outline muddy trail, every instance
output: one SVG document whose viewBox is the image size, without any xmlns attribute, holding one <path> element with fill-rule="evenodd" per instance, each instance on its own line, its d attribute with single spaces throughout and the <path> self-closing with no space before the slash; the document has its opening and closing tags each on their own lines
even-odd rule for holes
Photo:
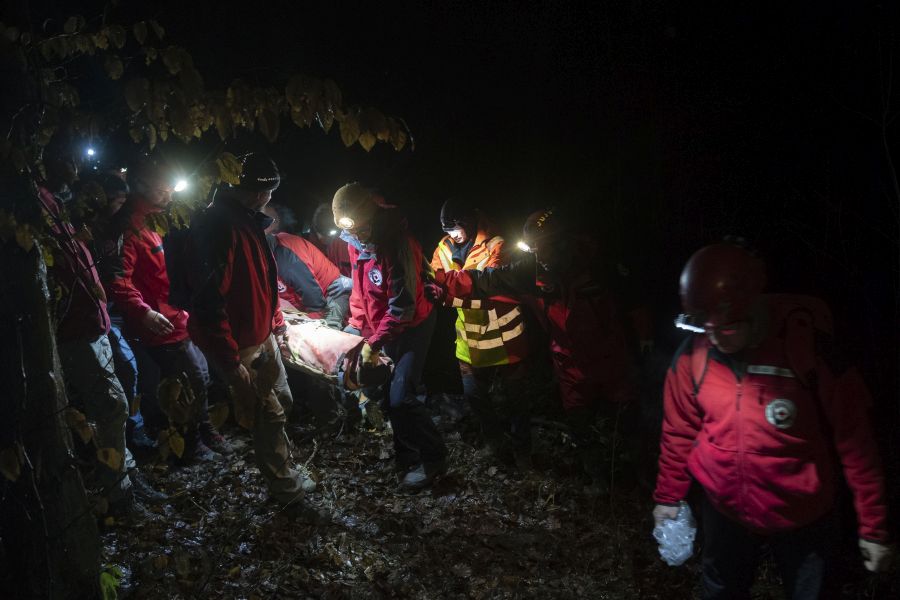
<svg viewBox="0 0 900 600">
<path fill-rule="evenodd" d="M 444 428 L 450 455 L 450 471 L 431 489 L 415 494 L 400 492 L 394 472 L 390 431 L 335 423 L 291 427 L 297 462 L 306 466 L 319 487 L 307 500 L 331 517 L 329 524 L 313 526 L 296 521 L 282 508 L 268 501 L 253 459 L 249 436 L 231 426 L 223 429 L 237 451 L 226 460 L 175 469 L 164 463 L 144 466 L 149 480 L 171 497 L 164 506 L 151 507 L 155 517 L 139 524 L 107 520 L 104 529 L 104 561 L 121 576 L 118 598 L 228 598 L 253 599 L 298 598 L 658 598 L 668 600 L 697 597 L 700 565 L 696 556 L 677 569 L 662 563 L 650 534 L 652 528 L 650 491 L 636 481 L 628 467 L 614 471 L 611 494 L 585 486 L 574 476 L 572 452 L 563 429 L 548 421 L 534 428 L 535 468 L 525 475 L 482 448 L 470 423 Z M 866 577 L 854 554 L 847 560 L 845 598 L 900 598 L 897 576 Z M 764 563 L 753 593 L 756 598 L 781 598 L 777 576 L 769 563 Z"/>
</svg>

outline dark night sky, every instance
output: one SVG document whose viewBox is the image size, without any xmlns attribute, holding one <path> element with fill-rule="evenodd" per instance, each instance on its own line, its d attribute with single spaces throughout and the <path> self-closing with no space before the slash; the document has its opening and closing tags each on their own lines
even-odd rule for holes
<svg viewBox="0 0 900 600">
<path fill-rule="evenodd" d="M 816 291 L 828 296 L 869 339 L 886 340 L 884 322 L 896 323 L 898 219 L 886 196 L 887 172 L 879 129 L 856 112 L 879 119 L 888 56 L 900 57 L 893 36 L 900 35 L 897 3 L 863 1 L 690 3 L 640 0 L 612 2 L 455 2 L 305 3 L 282 1 L 229 4 L 164 0 L 132 9 L 140 16 L 157 16 L 174 42 L 188 47 L 209 84 L 223 84 L 235 77 L 271 84 L 293 70 L 336 79 L 349 102 L 371 105 L 406 119 L 416 138 L 416 151 L 396 153 L 381 144 L 368 154 L 360 148 L 344 149 L 337 134 L 283 127 L 283 137 L 271 151 L 290 178 L 275 198 L 303 212 L 346 181 L 356 179 L 379 187 L 388 198 L 403 205 L 428 252 L 440 235 L 436 212 L 447 195 L 472 194 L 508 228 L 517 227 L 531 210 L 553 203 L 570 209 L 616 253 L 645 273 L 663 323 L 676 308 L 677 273 L 692 250 L 725 234 L 744 234 L 768 255 L 775 286 L 788 291 Z M 260 139 L 240 140 L 234 150 L 261 145 Z M 897 153 L 897 127 L 889 130 L 888 143 Z M 31 2 L 33 13 L 39 13 L 55 3 Z M 60 16 L 71 12 L 71 3 L 55 2 Z"/>
</svg>

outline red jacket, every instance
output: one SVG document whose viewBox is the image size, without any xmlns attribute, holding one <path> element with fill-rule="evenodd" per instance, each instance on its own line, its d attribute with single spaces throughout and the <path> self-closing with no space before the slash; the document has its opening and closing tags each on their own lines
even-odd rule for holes
<svg viewBox="0 0 900 600">
<path fill-rule="evenodd" d="M 373 348 L 380 349 L 384 344 L 393 340 L 406 329 L 418 325 L 430 315 L 433 305 L 424 296 L 424 284 L 426 265 L 420 245 L 408 232 L 405 221 L 398 216 L 393 208 L 380 208 L 373 229 L 373 237 L 381 243 L 356 246 L 352 244 L 348 248 L 353 268 L 352 273 L 353 287 L 350 298 L 350 325 L 359 330 Z"/>
<path fill-rule="evenodd" d="M 132 195 L 117 215 L 112 231 L 115 235 L 122 234 L 122 247 L 115 261 L 111 279 L 107 284 L 107 291 L 116 308 L 123 315 L 125 335 L 138 339 L 149 347 L 178 342 L 188 338 L 187 324 L 188 313 L 169 304 L 169 292 L 170 284 L 167 272 L 162 237 L 145 223 L 148 215 L 155 211 L 140 198 Z M 142 324 L 143 317 L 151 310 L 159 312 L 173 324 L 173 330 L 169 335 L 157 336 Z"/>
<path fill-rule="evenodd" d="M 352 268 L 348 248 L 348 243 L 338 236 L 334 237 L 328 239 L 327 243 L 320 243 L 318 235 L 314 232 L 310 232 L 307 240 L 326 256 L 338 269 L 341 275 L 347 277 L 351 277 Z"/>
<path fill-rule="evenodd" d="M 259 212 L 247 210 L 224 190 L 211 205 L 192 219 L 186 257 L 190 267 L 187 271 L 191 293 L 191 310 L 188 326 L 191 338 L 220 368 L 229 372 L 240 365 L 239 349 L 260 345 L 272 332 L 274 322 L 281 322 L 277 296 L 277 270 L 273 255 L 265 239 L 264 230 L 273 220 Z"/>
<path fill-rule="evenodd" d="M 600 260 L 593 246 L 587 243 L 577 251 L 567 272 L 559 275 L 552 288 L 545 282 L 536 280 L 537 266 L 532 256 L 507 266 L 476 271 L 471 270 L 447 272 L 444 276 L 444 286 L 449 295 L 460 298 L 486 298 L 504 295 L 515 298 L 531 308 L 549 335 L 554 369 L 559 385 L 563 405 L 566 410 L 589 406 L 597 400 L 628 401 L 633 395 L 634 354 L 639 340 L 652 339 L 649 320 L 644 309 L 637 305 L 622 269 Z"/>
<path fill-rule="evenodd" d="M 57 303 L 57 336 L 60 341 L 77 340 L 94 340 L 109 332 L 110 322 L 106 307 L 106 297 L 99 279 L 93 256 L 84 242 L 76 238 L 76 231 L 68 220 L 63 220 L 58 200 L 46 187 L 38 187 L 39 200 L 46 217 L 51 221 L 50 233 L 59 246 L 60 251 L 55 262 L 48 270 L 48 274 L 62 290 L 62 296 Z"/>
<path fill-rule="evenodd" d="M 301 237 L 286 233 L 278 233 L 271 237 L 273 251 L 278 269 L 278 295 L 296 309 L 307 313 L 313 318 L 320 318 L 327 310 L 327 288 L 341 276 L 336 266 L 310 242 Z"/>
<path fill-rule="evenodd" d="M 690 337 L 676 356 L 664 386 L 664 418 L 657 486 L 654 496 L 657 503 L 674 504 L 686 496 L 693 475 L 718 510 L 755 532 L 766 534 L 793 529 L 815 521 L 832 509 L 836 485 L 834 451 L 839 456 L 847 482 L 854 495 L 861 537 L 875 541 L 887 541 L 887 514 L 882 471 L 867 414 L 871 399 L 857 369 L 837 370 L 829 357 L 816 351 L 815 344 L 830 335 L 830 316 L 826 308 L 807 310 L 808 305 L 825 307 L 813 299 L 795 296 L 769 296 L 768 302 L 770 321 L 768 338 L 746 355 L 746 373 L 740 378 L 702 334 Z M 701 381 L 695 394 L 695 380 Z"/>
</svg>

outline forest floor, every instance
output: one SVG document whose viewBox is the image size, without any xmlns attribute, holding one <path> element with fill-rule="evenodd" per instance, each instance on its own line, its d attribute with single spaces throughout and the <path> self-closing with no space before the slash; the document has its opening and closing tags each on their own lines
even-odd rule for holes
<svg viewBox="0 0 900 600">
<path fill-rule="evenodd" d="M 154 518 L 141 523 L 107 522 L 103 534 L 105 563 L 122 573 L 118 598 L 224 598 L 249 599 L 316 598 L 637 598 L 673 600 L 696 597 L 699 580 L 699 562 L 696 556 L 680 567 L 669 567 L 661 560 L 652 537 L 650 492 L 625 471 L 608 495 L 593 493 L 577 481 L 564 430 L 547 422 L 534 428 L 535 468 L 525 475 L 480 450 L 472 426 L 445 427 L 450 469 L 432 488 L 413 495 L 399 491 L 393 469 L 390 431 L 326 424 L 294 427 L 295 457 L 319 483 L 309 502 L 330 515 L 330 524 L 313 526 L 296 521 L 269 500 L 253 460 L 250 436 L 232 427 L 223 431 L 238 450 L 226 460 L 174 469 L 164 462 L 143 467 L 151 482 L 171 497 L 163 506 L 152 507 Z M 900 598 L 898 576 L 867 577 L 855 555 L 849 556 L 844 598 Z M 780 588 L 769 562 L 764 562 L 754 592 L 754 598 L 780 598 Z"/>
</svg>

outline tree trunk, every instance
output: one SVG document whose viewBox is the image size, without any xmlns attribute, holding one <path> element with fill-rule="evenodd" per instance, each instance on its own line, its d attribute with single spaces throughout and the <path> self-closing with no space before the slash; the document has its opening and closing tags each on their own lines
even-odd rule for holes
<svg viewBox="0 0 900 600">
<path fill-rule="evenodd" d="M 0 247 L 0 329 L 0 380 L 5 388 L 0 395 L 0 449 L 18 446 L 22 464 L 20 476 L 12 484 L 1 477 L 4 486 L 0 507 L 0 528 L 14 584 L 18 588 L 9 597 L 64 599 L 99 597 L 100 541 L 94 514 L 90 507 L 81 476 L 75 465 L 71 434 L 66 426 L 64 412 L 67 402 L 50 311 L 46 266 L 38 243 L 27 254 L 13 242 Z"/>
</svg>

